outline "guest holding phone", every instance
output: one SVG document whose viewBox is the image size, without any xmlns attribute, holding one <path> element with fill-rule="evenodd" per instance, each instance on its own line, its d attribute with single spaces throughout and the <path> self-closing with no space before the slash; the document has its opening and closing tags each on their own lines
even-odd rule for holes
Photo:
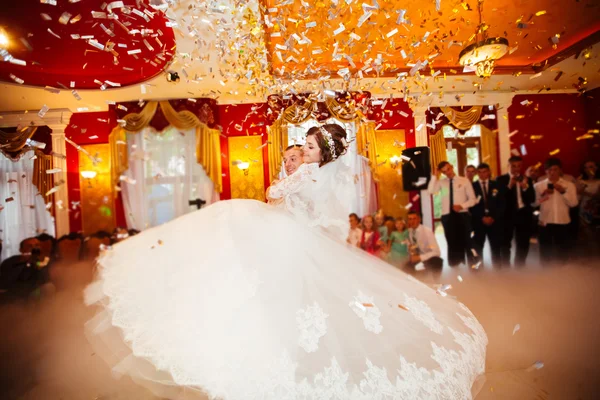
<svg viewBox="0 0 600 400">
<path fill-rule="evenodd" d="M 540 227 L 539 239 L 540 247 L 540 258 L 545 261 L 556 261 L 563 262 L 567 260 L 569 255 L 569 235 L 568 226 L 571 221 L 569 208 L 578 204 L 575 185 L 561 177 L 562 171 L 562 164 L 558 158 L 549 158 L 544 165 L 548 178 L 535 184 L 536 202 L 540 207 L 539 223 Z"/>
</svg>

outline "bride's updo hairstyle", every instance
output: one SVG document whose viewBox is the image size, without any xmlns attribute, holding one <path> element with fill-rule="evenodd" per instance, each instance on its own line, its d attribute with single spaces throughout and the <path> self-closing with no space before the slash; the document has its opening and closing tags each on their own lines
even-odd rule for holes
<svg viewBox="0 0 600 400">
<path fill-rule="evenodd" d="M 310 128 L 305 136 L 314 136 L 321 151 L 321 160 L 319 164 L 321 166 L 335 160 L 346 152 L 347 145 L 346 138 L 346 131 L 340 126 L 336 124 L 328 124 Z"/>
</svg>

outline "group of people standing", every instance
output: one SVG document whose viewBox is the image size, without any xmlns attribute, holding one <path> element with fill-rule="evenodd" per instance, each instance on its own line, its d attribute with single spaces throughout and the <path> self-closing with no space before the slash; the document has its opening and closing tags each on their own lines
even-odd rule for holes
<svg viewBox="0 0 600 400">
<path fill-rule="evenodd" d="M 440 257 L 440 249 L 434 234 L 432 230 L 422 225 L 420 215 L 414 211 L 409 212 L 406 221 L 402 217 L 395 218 L 387 217 L 380 211 L 375 216 L 367 215 L 360 219 L 357 214 L 353 213 L 349 215 L 350 229 L 347 240 L 348 243 L 399 267 L 409 266 L 413 267 L 421 263 L 428 267 L 434 267 L 441 268 L 443 261 Z"/>
<path fill-rule="evenodd" d="M 442 222 L 448 246 L 448 262 L 451 267 L 466 261 L 473 266 L 480 265 L 484 244 L 488 239 L 491 252 L 492 264 L 496 266 L 511 266 L 512 244 L 515 240 L 514 266 L 522 266 L 526 262 L 532 237 L 537 232 L 540 249 L 540 259 L 544 262 L 565 262 L 572 252 L 571 243 L 579 235 L 576 228 L 574 233 L 572 226 L 576 226 L 580 215 L 588 215 L 589 229 L 597 229 L 592 225 L 597 224 L 599 187 L 598 166 L 593 162 L 585 163 L 579 180 L 570 179 L 563 174 L 561 161 L 557 158 L 549 158 L 544 165 L 546 175 L 540 178 L 532 175 L 532 168 L 523 174 L 523 159 L 516 155 L 509 159 L 509 172 L 492 180 L 490 166 L 482 162 L 476 169 L 478 180 L 457 176 L 452 165 L 445 160 L 437 166 L 437 174 L 432 177 L 428 187 L 429 194 L 442 193 Z M 448 179 L 439 179 L 442 173 Z"/>
</svg>

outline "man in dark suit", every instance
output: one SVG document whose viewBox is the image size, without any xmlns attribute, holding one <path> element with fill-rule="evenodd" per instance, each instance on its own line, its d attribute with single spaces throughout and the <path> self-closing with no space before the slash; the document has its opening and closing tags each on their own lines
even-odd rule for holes
<svg viewBox="0 0 600 400">
<path fill-rule="evenodd" d="M 491 173 L 489 165 L 484 162 L 477 167 L 477 172 L 479 180 L 473 183 L 474 194 L 478 198 L 478 202 L 470 209 L 472 220 L 474 235 L 473 239 L 475 243 L 478 254 L 482 256 L 484 246 L 486 238 L 489 240 L 493 266 L 500 266 L 502 262 L 501 257 L 501 242 L 502 232 L 501 227 L 503 216 L 503 211 L 504 202 L 496 181 L 490 179 Z"/>
<path fill-rule="evenodd" d="M 503 234 L 501 250 L 501 257 L 504 264 L 510 265 L 512 241 L 514 236 L 516 243 L 515 265 L 521 266 L 524 265 L 529 249 L 530 238 L 532 233 L 532 222 L 533 212 L 532 205 L 535 201 L 535 192 L 533 187 L 534 183 L 530 178 L 524 176 L 522 172 L 522 158 L 518 156 L 513 156 L 509 158 L 509 173 L 501 176 L 497 178 L 497 183 L 500 193 L 503 197 L 504 203 Z"/>
</svg>

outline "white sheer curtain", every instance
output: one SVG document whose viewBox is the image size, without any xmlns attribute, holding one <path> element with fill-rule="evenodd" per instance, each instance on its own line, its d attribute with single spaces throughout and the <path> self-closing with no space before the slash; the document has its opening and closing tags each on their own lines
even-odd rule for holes
<svg viewBox="0 0 600 400">
<path fill-rule="evenodd" d="M 19 246 L 21 241 L 27 238 L 34 237 L 44 232 L 50 235 L 55 236 L 54 219 L 46 208 L 43 198 L 39 193 L 37 188 L 32 182 L 34 163 L 34 154 L 33 150 L 22 154 L 17 162 L 0 155 L 0 208 L 4 207 L 0 212 L 0 240 L 2 240 L 2 260 L 19 253 Z"/>
<path fill-rule="evenodd" d="M 352 207 L 353 211 L 361 217 L 370 214 L 374 214 L 377 210 L 378 205 L 377 200 L 377 194 L 375 182 L 368 164 L 368 159 L 358 154 L 356 140 L 356 128 L 354 122 L 345 123 L 334 118 L 332 118 L 324 122 L 338 124 L 346 130 L 349 146 L 347 150 L 347 156 L 342 158 L 346 164 L 350 167 L 355 178 L 357 188 L 356 199 Z M 310 119 L 300 125 L 288 125 L 288 145 L 304 145 L 306 133 L 311 127 L 320 126 L 319 122 L 313 119 Z M 280 177 L 285 177 L 285 168 L 282 167 Z"/>
<path fill-rule="evenodd" d="M 129 157 L 129 167 L 121 184 L 122 194 L 128 227 L 139 230 L 159 225 L 197 209 L 196 206 L 189 206 L 189 200 L 202 199 L 207 205 L 219 200 L 219 196 L 214 190 L 214 184 L 206 174 L 202 166 L 197 163 L 195 153 L 195 130 L 180 131 L 171 126 L 158 133 L 152 128 L 148 128 L 139 133 L 127 135 L 127 141 Z"/>
</svg>

